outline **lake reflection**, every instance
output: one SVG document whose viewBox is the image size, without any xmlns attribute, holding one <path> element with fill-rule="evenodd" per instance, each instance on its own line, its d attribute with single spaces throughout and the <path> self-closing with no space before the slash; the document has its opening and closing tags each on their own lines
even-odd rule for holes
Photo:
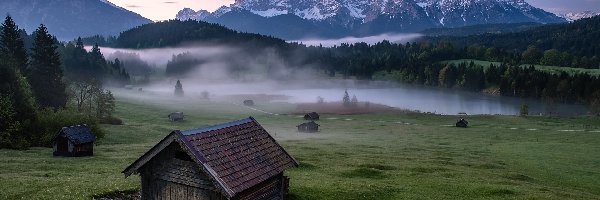
<svg viewBox="0 0 600 200">
<path fill-rule="evenodd" d="M 549 105 L 539 100 L 495 96 L 484 94 L 422 87 L 395 86 L 386 88 L 373 88 L 365 87 L 347 88 L 350 96 L 356 95 L 357 99 L 362 102 L 367 101 L 404 109 L 441 114 L 453 115 L 464 112 L 470 115 L 518 115 L 521 104 L 528 104 L 530 115 L 549 114 L 568 116 L 577 115 L 584 115 L 588 112 L 588 108 L 582 105 L 554 104 Z M 303 102 L 315 102 L 318 96 L 322 97 L 327 101 L 341 101 L 344 92 L 344 88 L 332 88 L 330 89 L 292 89 L 279 91 L 280 93 L 291 97 L 289 101 L 296 103 Z"/>
</svg>

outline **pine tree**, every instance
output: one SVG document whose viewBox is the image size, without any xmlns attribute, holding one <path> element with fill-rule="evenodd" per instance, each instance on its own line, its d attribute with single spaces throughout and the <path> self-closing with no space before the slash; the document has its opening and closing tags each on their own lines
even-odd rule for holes
<svg viewBox="0 0 600 200">
<path fill-rule="evenodd" d="M 18 27 L 10 16 L 7 16 L 2 26 L 0 36 L 0 51 L 7 56 L 10 61 L 15 63 L 18 67 L 21 73 L 26 73 L 27 63 L 28 65 L 28 59 L 27 52 L 24 45 L 23 38 L 21 38 L 21 34 Z"/>
<path fill-rule="evenodd" d="M 56 109 L 65 107 L 67 100 L 66 86 L 62 79 L 63 79 L 63 72 L 61 68 L 61 61 L 57 49 L 56 38 L 49 34 L 46 27 L 42 24 L 34 33 L 34 41 L 31 58 L 31 69 L 28 77 L 27 77 L 33 91 L 34 96 L 40 107 L 45 108 L 51 107 Z"/>
<path fill-rule="evenodd" d="M 6 55 L 0 52 L 0 148 L 28 148 L 27 138 L 30 137 L 32 132 L 24 130 L 30 125 L 37 120 L 37 116 L 34 102 L 29 85 L 24 77 L 19 72 L 18 67 L 14 65 L 14 63 L 7 62 Z"/>
<path fill-rule="evenodd" d="M 357 106 L 358 105 L 358 101 L 355 95 L 354 94 L 351 100 L 351 105 L 353 106 Z"/>
<path fill-rule="evenodd" d="M 181 80 L 178 80 L 175 86 L 175 96 L 179 96 L 180 97 L 184 96 L 184 93 L 181 82 L 179 81 Z"/>
<path fill-rule="evenodd" d="M 348 93 L 347 90 L 345 90 L 343 98 L 343 105 L 346 106 L 350 106 L 350 98 Z"/>
</svg>

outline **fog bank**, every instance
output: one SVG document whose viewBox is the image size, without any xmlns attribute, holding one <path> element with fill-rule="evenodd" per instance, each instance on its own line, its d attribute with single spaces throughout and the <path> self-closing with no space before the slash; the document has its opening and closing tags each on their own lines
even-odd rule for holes
<svg viewBox="0 0 600 200">
<path fill-rule="evenodd" d="M 385 34 L 373 36 L 363 37 L 348 37 L 337 39 L 308 39 L 291 41 L 289 42 L 294 42 L 299 43 L 310 46 L 317 46 L 321 45 L 324 47 L 329 47 L 338 46 L 343 43 L 351 44 L 363 42 L 372 45 L 385 40 L 389 41 L 393 43 L 401 43 L 412 42 L 418 39 L 424 35 L 420 34 L 412 33 L 410 34 Z"/>
</svg>

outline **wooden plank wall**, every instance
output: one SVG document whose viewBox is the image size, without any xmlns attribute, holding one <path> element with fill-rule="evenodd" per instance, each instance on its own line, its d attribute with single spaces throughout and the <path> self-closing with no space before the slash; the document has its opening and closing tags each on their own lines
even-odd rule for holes
<svg viewBox="0 0 600 200">
<path fill-rule="evenodd" d="M 182 200 L 189 199 L 212 200 L 225 200 L 226 198 L 218 193 L 216 188 L 209 179 L 198 167 L 195 163 L 174 158 L 176 152 L 180 150 L 178 144 L 174 143 L 166 148 L 149 162 L 141 169 L 142 193 L 142 199 L 157 200 Z"/>
</svg>

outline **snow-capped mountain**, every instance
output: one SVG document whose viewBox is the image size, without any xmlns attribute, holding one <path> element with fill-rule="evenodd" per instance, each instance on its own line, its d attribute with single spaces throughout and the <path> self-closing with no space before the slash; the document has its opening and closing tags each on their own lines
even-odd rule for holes
<svg viewBox="0 0 600 200">
<path fill-rule="evenodd" d="M 366 35 L 391 32 L 410 32 L 423 30 L 428 28 L 443 27 L 455 27 L 480 24 L 501 23 L 535 22 L 540 23 L 551 23 L 564 22 L 565 20 L 553 14 L 532 6 L 522 0 L 236 0 L 232 5 L 222 7 L 212 13 L 205 11 L 196 12 L 190 9 L 184 9 L 177 15 L 177 19 L 189 19 L 202 20 L 219 23 L 223 17 L 234 18 L 233 14 L 248 17 L 249 14 L 264 18 L 271 18 L 282 16 L 293 15 L 319 26 L 324 25 L 344 29 L 337 31 L 349 33 L 344 36 L 353 35 Z M 221 24 L 235 29 L 240 27 L 233 27 L 226 23 Z M 241 27 L 246 31 L 252 27 Z"/>
<path fill-rule="evenodd" d="M 595 17 L 594 16 L 600 15 L 600 12 L 586 11 L 582 12 L 574 13 L 572 12 L 568 13 L 559 15 L 559 16 L 564 18 L 568 21 L 573 21 L 585 18 Z"/>
</svg>

